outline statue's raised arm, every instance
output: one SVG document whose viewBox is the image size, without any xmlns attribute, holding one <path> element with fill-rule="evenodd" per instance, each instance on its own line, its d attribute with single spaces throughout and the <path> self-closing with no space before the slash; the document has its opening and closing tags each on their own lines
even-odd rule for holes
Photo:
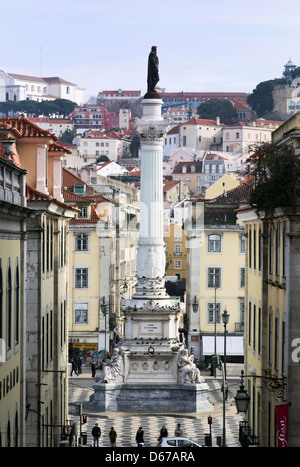
<svg viewBox="0 0 300 467">
<path fill-rule="evenodd" d="M 157 48 L 156 46 L 152 46 L 151 51 L 148 58 L 148 67 L 147 86 L 148 84 L 147 92 L 156 92 L 155 90 L 155 86 L 156 86 L 159 80 L 159 60 L 157 54 Z"/>
</svg>

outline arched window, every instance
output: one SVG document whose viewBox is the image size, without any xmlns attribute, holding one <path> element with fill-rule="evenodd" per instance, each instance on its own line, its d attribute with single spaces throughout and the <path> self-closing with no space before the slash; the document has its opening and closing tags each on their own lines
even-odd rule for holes
<svg viewBox="0 0 300 467">
<path fill-rule="evenodd" d="M 19 267 L 18 260 L 17 260 L 15 276 L 15 327 L 15 345 L 19 345 L 19 338 L 20 318 L 20 294 L 19 273 Z"/>
<path fill-rule="evenodd" d="M 7 346 L 7 351 L 10 351 L 12 346 L 12 279 L 11 272 L 10 259 L 9 262 L 7 272 L 7 278 L 6 299 L 6 305 L 7 327 L 7 334 L 6 338 Z"/>
</svg>

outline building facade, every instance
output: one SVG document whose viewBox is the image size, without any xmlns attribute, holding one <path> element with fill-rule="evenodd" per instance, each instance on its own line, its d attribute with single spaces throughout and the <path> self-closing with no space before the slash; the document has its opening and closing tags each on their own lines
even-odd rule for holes
<svg viewBox="0 0 300 467">
<path fill-rule="evenodd" d="M 245 225 L 247 240 L 246 287 L 245 381 L 245 385 L 250 396 L 250 402 L 243 426 L 244 431 L 249 433 L 261 447 L 294 447 L 299 446 L 299 402 L 298 391 L 300 379 L 299 360 L 299 293 L 297 285 L 299 281 L 299 199 L 296 199 L 295 204 L 289 207 L 277 207 L 272 213 L 258 212 L 255 207 L 249 206 L 238 211 L 239 222 Z M 272 141 L 276 146 L 293 145 L 296 154 L 299 154 L 299 114 L 289 119 L 272 134 Z"/>
<path fill-rule="evenodd" d="M 24 365 L 26 356 L 25 349 L 26 338 L 25 331 L 26 301 L 25 297 L 26 275 L 26 224 L 28 217 L 33 214 L 27 207 L 27 200 L 25 195 L 26 173 L 15 158 L 10 157 L 14 155 L 6 151 L 10 143 L 3 143 L 5 137 L 15 138 L 15 134 L 8 125 L 0 125 L 0 137 L 1 141 L 0 158 L 0 224 L 1 228 L 0 241 L 0 447 L 21 447 L 25 445 L 25 426 L 26 404 L 25 398 L 26 376 Z"/>
<path fill-rule="evenodd" d="M 15 140 L 14 156 L 18 158 L 21 167 L 26 169 L 26 191 L 27 205 L 32 214 L 26 221 L 26 250 L 24 254 L 26 283 L 24 298 L 26 309 L 24 316 L 24 344 L 22 348 L 22 368 L 19 373 L 23 378 L 23 410 L 22 427 L 23 445 L 30 447 L 57 446 L 68 420 L 67 365 L 67 318 L 68 308 L 66 287 L 67 279 L 67 236 L 68 222 L 75 214 L 74 209 L 66 205 L 62 196 L 61 159 L 67 149 L 56 142 L 57 138 L 49 132 L 39 127 L 26 118 L 0 119 L 0 125 L 12 128 Z"/>
<path fill-rule="evenodd" d="M 244 198 L 248 200 L 249 188 L 242 185 L 212 200 L 196 200 L 190 202 L 188 218 L 185 224 L 187 243 L 187 282 L 186 305 L 188 324 L 188 346 L 202 364 L 211 362 L 211 356 L 216 353 L 224 356 L 224 334 L 221 315 L 226 307 L 230 316 L 226 341 L 227 347 L 227 365 L 231 374 L 238 374 L 244 357 L 243 339 L 244 330 L 245 292 L 245 252 L 246 245 L 245 230 L 243 226 L 238 224 L 235 211 Z"/>
<path fill-rule="evenodd" d="M 19 74 L 10 73 L 0 70 L 0 101 L 9 101 L 35 100 L 37 101 L 61 99 L 67 99 L 77 103 L 79 105 L 83 104 L 84 100 L 84 89 L 80 88 L 75 84 L 58 77 L 48 77 L 44 78 Z"/>
</svg>

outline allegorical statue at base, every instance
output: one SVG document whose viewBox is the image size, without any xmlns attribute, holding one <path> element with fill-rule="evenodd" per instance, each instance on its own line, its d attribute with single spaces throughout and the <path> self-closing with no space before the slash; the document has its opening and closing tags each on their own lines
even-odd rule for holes
<svg viewBox="0 0 300 467">
<path fill-rule="evenodd" d="M 147 86 L 148 84 L 147 92 L 156 92 L 155 88 L 159 80 L 159 60 L 157 54 L 157 48 L 156 46 L 152 46 L 151 51 L 148 58 L 148 67 Z"/>
<path fill-rule="evenodd" d="M 123 374 L 122 376 L 123 366 L 123 361 L 119 348 L 115 348 L 113 351 L 111 359 L 107 362 L 103 363 L 103 369 L 99 379 L 98 378 L 98 382 L 103 383 L 108 383 L 123 380 Z"/>
<path fill-rule="evenodd" d="M 194 355 L 189 356 L 186 348 L 180 351 L 178 359 L 178 382 L 183 384 L 190 383 L 198 384 L 204 381 L 200 374 L 200 370 L 196 366 L 194 362 Z"/>
</svg>

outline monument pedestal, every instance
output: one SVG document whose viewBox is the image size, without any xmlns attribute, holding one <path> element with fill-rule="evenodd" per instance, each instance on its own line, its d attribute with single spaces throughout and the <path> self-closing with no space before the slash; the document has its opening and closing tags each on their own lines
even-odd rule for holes
<svg viewBox="0 0 300 467">
<path fill-rule="evenodd" d="M 207 401 L 207 392 L 208 388 L 206 384 L 194 384 L 190 385 L 184 384 L 112 384 L 99 383 L 94 386 L 94 393 L 91 397 L 90 401 L 89 408 L 95 411 L 104 412 L 145 413 L 187 413 L 212 412 L 213 406 Z"/>
</svg>

